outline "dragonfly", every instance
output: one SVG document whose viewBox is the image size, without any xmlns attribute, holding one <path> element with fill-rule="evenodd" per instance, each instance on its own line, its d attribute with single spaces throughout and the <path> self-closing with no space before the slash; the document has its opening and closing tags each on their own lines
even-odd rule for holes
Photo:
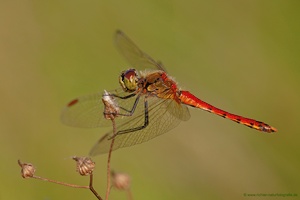
<svg viewBox="0 0 300 200">
<path fill-rule="evenodd" d="M 278 131 L 277 129 L 263 122 L 233 114 L 218 108 L 201 100 L 188 91 L 181 90 L 173 78 L 169 76 L 161 62 L 156 61 L 142 50 L 122 31 L 118 30 L 115 34 L 115 43 L 118 50 L 131 65 L 132 68 L 123 71 L 119 77 L 120 88 L 106 92 L 103 96 L 108 95 L 113 99 L 118 110 L 118 117 L 114 118 L 118 132 L 109 131 L 101 137 L 90 151 L 91 156 L 106 153 L 110 150 L 111 139 L 114 138 L 114 143 L 113 150 L 138 144 L 145 142 L 169 131 L 179 125 L 180 121 L 186 121 L 191 118 L 188 107 L 198 108 L 262 132 L 270 133 Z M 102 101 L 103 94 L 99 92 L 94 94 L 87 95 L 76 98 L 69 102 L 62 113 L 62 120 L 65 124 L 76 127 L 88 128 L 97 127 L 104 127 L 112 125 L 110 120 L 106 120 L 104 116 L 109 116 L 109 113 L 104 113 L 104 105 Z"/>
</svg>

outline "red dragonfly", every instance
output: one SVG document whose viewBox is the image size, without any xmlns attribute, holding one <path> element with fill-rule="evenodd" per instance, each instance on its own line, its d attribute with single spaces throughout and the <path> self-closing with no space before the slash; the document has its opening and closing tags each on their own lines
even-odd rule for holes
<svg viewBox="0 0 300 200">
<path fill-rule="evenodd" d="M 187 106 L 191 106 L 197 108 L 210 112 L 257 130 L 269 133 L 278 131 L 275 128 L 265 123 L 230 113 L 215 107 L 199 99 L 188 91 L 180 90 L 175 82 L 168 74 L 160 62 L 157 62 L 141 50 L 121 31 L 117 31 L 115 37 L 116 47 L 135 69 L 130 69 L 123 71 L 119 77 L 119 82 L 122 88 L 104 93 L 114 99 L 120 112 L 118 116 L 125 116 L 115 118 L 118 131 L 115 135 L 112 131 L 105 134 L 96 144 L 92 149 L 90 154 L 95 155 L 108 152 L 110 147 L 111 140 L 114 136 L 115 141 L 113 150 L 124 147 L 128 147 L 137 144 L 145 142 L 170 130 L 177 126 L 182 121 L 186 121 L 191 117 Z M 65 124 L 77 127 L 98 127 L 111 126 L 111 121 L 107 120 L 103 117 L 104 107 L 102 100 L 102 92 L 90 95 L 80 97 L 73 100 L 67 105 L 62 114 L 62 120 Z M 148 70 L 140 71 L 136 71 L 142 67 Z"/>
</svg>

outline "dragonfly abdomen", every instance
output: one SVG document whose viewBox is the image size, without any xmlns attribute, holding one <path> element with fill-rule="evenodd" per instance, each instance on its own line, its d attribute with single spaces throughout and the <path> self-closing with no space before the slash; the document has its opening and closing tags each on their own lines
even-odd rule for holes
<svg viewBox="0 0 300 200">
<path fill-rule="evenodd" d="M 275 131 L 276 133 L 277 129 L 263 122 L 258 121 L 253 119 L 247 118 L 237 115 L 230 113 L 215 107 L 199 99 L 187 91 L 181 91 L 179 98 L 181 102 L 187 105 L 202 109 L 209 112 L 216 114 L 224 118 L 226 118 L 238 123 L 242 124 L 254 129 L 261 131 L 270 133 Z"/>
</svg>

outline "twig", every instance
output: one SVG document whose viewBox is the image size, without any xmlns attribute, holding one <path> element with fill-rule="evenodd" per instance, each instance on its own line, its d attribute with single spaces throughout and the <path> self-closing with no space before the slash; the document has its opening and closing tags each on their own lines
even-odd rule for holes
<svg viewBox="0 0 300 200">
<path fill-rule="evenodd" d="M 91 174 L 90 177 L 90 181 L 89 188 L 93 193 L 99 200 L 103 200 L 102 199 L 100 196 L 93 187 L 93 174 Z"/>
<path fill-rule="evenodd" d="M 54 180 L 38 176 L 34 175 L 30 178 L 33 178 L 49 182 L 57 184 L 66 186 L 76 188 L 80 188 L 89 189 L 89 186 L 83 186 L 72 184 L 67 183 Z"/>
<path fill-rule="evenodd" d="M 77 167 L 77 171 L 82 175 L 89 175 L 90 179 L 89 186 L 84 186 L 72 184 L 67 183 L 46 178 L 34 175 L 35 171 L 36 171 L 34 166 L 30 163 L 23 163 L 19 160 L 18 159 L 18 163 L 21 168 L 21 174 L 23 178 L 34 178 L 40 180 L 49 182 L 69 187 L 76 188 L 90 189 L 97 198 L 98 200 L 102 200 L 102 199 L 98 193 L 97 193 L 93 187 L 93 174 L 92 174 L 94 166 L 94 162 L 88 158 L 84 157 L 73 157 L 73 159 L 77 162 L 78 166 Z"/>
<path fill-rule="evenodd" d="M 110 167 L 111 157 L 113 149 L 113 145 L 114 145 L 115 138 L 113 136 L 111 143 L 108 155 L 107 170 L 107 185 L 106 196 L 105 200 L 108 200 L 109 192 L 110 194 L 111 184 L 111 174 L 110 176 L 111 171 Z M 111 118 L 111 119 L 113 126 L 113 135 L 117 134 L 116 133 L 116 126 L 114 118 Z"/>
<path fill-rule="evenodd" d="M 133 197 L 130 189 L 127 190 L 128 198 L 129 200 L 133 200 Z"/>
</svg>

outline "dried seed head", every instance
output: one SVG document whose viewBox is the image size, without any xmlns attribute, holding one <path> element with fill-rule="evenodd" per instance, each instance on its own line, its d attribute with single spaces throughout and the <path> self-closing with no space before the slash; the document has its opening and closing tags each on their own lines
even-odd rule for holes
<svg viewBox="0 0 300 200">
<path fill-rule="evenodd" d="M 30 163 L 23 163 L 19 160 L 18 159 L 18 163 L 21 168 L 22 168 L 21 170 L 21 174 L 23 178 L 29 178 L 33 177 L 36 170 L 34 166 Z"/>
<path fill-rule="evenodd" d="M 95 162 L 93 162 L 90 158 L 86 157 L 78 157 L 74 156 L 73 159 L 74 160 L 76 161 L 77 167 L 77 173 L 78 171 L 80 175 L 84 176 L 92 174 L 95 166 Z"/>
<path fill-rule="evenodd" d="M 102 101 L 104 104 L 104 117 L 107 119 L 114 119 L 119 114 L 120 110 L 118 105 L 113 96 L 105 90 L 104 89 L 104 93 L 102 97 Z"/>
<path fill-rule="evenodd" d="M 131 179 L 130 181 L 130 176 L 124 173 L 116 173 L 112 171 L 111 173 L 112 179 L 112 183 L 114 187 L 120 190 L 126 190 L 130 189 L 130 185 Z"/>
</svg>

